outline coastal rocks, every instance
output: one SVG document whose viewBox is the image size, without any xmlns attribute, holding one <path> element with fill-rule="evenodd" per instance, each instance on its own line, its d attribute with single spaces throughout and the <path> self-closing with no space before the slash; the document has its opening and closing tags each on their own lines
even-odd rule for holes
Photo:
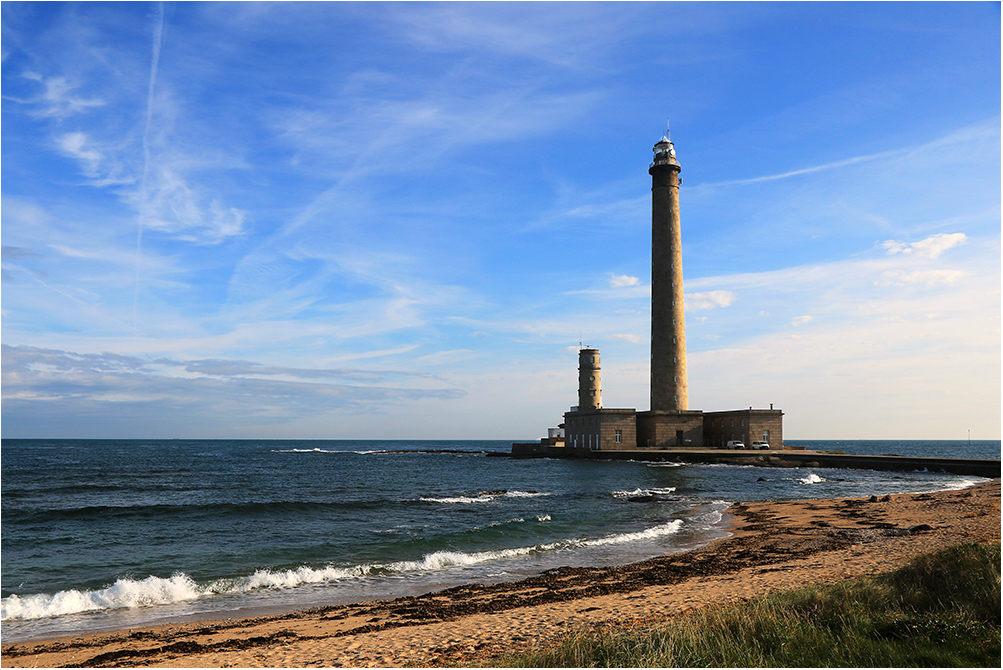
<svg viewBox="0 0 1003 670">
<path fill-rule="evenodd" d="M 927 524 L 919 524 L 906 528 L 896 528 L 888 529 L 884 534 L 891 536 L 907 536 L 925 532 L 934 531 L 933 527 Z"/>
</svg>

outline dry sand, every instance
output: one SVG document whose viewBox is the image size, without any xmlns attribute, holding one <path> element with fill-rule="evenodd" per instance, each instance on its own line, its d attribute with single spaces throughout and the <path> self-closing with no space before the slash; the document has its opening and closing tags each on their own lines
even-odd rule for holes
<svg viewBox="0 0 1003 670">
<path fill-rule="evenodd" d="M 894 569 L 918 554 L 965 542 L 1000 542 L 1000 480 L 966 490 L 865 499 L 800 501 L 742 504 L 731 507 L 734 535 L 696 550 L 616 568 L 558 569 L 516 583 L 464 586 L 420 597 L 328 607 L 250 619 L 203 622 L 7 645 L 2 648 L 2 667 L 123 666 L 189 667 L 434 666 L 471 663 L 482 658 L 553 640 L 582 623 L 630 626 L 657 620 L 713 603 L 748 599 L 767 592 L 873 574 Z"/>
</svg>

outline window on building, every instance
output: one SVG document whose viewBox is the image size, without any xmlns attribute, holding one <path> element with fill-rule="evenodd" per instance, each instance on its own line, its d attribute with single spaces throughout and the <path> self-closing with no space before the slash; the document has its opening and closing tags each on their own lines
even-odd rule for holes
<svg viewBox="0 0 1003 670">
<path fill-rule="evenodd" d="M 620 443 L 622 443 L 623 439 L 622 433 L 622 429 L 616 429 L 615 432 L 615 442 L 619 444 Z"/>
<path fill-rule="evenodd" d="M 745 425 L 745 420 L 743 417 L 740 421 L 740 424 L 743 428 Z"/>
</svg>

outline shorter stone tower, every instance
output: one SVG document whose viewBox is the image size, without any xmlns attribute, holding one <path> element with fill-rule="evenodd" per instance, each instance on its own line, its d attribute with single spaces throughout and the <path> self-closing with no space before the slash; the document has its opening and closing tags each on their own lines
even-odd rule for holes
<svg viewBox="0 0 1003 670">
<path fill-rule="evenodd" d="M 582 412 L 601 409 L 602 405 L 601 396 L 600 365 L 599 351 L 596 349 L 584 348 L 579 350 L 579 389 L 578 393 L 579 399 L 578 411 Z"/>
</svg>

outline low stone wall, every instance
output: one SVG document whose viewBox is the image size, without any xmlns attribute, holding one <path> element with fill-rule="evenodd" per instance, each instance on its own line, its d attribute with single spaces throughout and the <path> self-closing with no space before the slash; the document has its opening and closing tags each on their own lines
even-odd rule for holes
<svg viewBox="0 0 1003 670">
<path fill-rule="evenodd" d="M 645 449 L 641 450 L 610 450 L 592 451 L 585 457 L 593 459 L 659 461 L 670 461 L 688 463 L 714 463 L 771 467 L 801 467 L 863 469 L 886 471 L 913 471 L 922 470 L 994 478 L 1001 478 L 1001 461 L 997 459 L 976 459 L 835 454 L 803 450 L 735 451 L 712 449 Z M 524 444 L 513 444 L 512 457 L 572 457 L 562 448 L 552 448 L 536 443 Z"/>
</svg>

